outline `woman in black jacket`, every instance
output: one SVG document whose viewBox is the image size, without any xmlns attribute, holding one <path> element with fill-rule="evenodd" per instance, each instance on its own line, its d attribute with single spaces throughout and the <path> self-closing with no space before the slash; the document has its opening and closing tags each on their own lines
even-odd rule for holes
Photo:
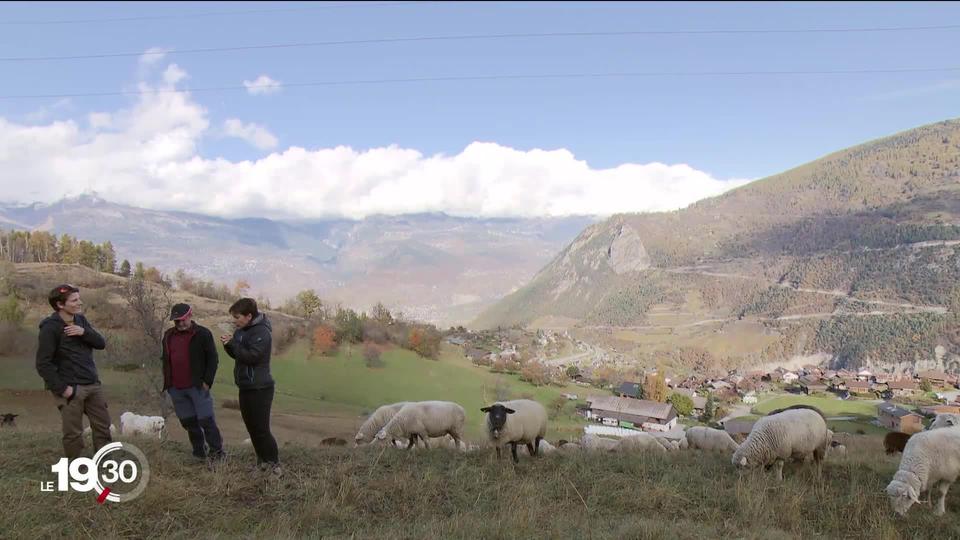
<svg viewBox="0 0 960 540">
<path fill-rule="evenodd" d="M 278 446 L 270 430 L 270 416 L 275 384 L 270 372 L 272 336 L 272 326 L 264 314 L 259 312 L 256 301 L 250 298 L 241 298 L 229 308 L 236 328 L 233 335 L 222 335 L 221 340 L 228 355 L 235 359 L 234 378 L 239 390 L 239 404 L 242 417 L 257 456 L 257 463 L 260 470 L 270 470 L 277 476 L 282 474 L 278 458 Z"/>
</svg>

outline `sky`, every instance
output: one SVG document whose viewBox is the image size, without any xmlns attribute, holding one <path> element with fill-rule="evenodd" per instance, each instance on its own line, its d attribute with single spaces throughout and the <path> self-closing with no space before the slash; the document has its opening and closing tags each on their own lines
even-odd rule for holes
<svg viewBox="0 0 960 540">
<path fill-rule="evenodd" d="M 45 202 L 92 191 L 109 200 L 150 208 L 185 210 L 228 217 L 315 218 L 438 211 L 455 215 L 531 217 L 673 210 L 858 143 L 959 115 L 960 103 L 960 3 L 881 3 L 373 2 L 367 4 L 274 2 L 2 3 L 0 16 L 0 200 L 22 203 Z M 614 33 L 622 34 L 506 37 L 502 34 Z M 340 41 L 365 42 L 268 48 L 258 46 Z M 413 39 L 472 35 L 501 36 L 483 39 Z M 535 77 L 559 74 L 608 74 L 584 77 Z M 205 48 L 242 48 L 228 51 L 185 52 Z M 100 56 L 94 58 L 40 59 L 52 56 Z"/>
</svg>

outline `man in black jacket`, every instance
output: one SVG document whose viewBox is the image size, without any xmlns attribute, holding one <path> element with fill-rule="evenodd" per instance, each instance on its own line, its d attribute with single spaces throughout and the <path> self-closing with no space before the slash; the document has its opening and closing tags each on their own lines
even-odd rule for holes
<svg viewBox="0 0 960 540">
<path fill-rule="evenodd" d="M 73 459 L 79 457 L 84 450 L 83 429 L 83 414 L 87 415 L 91 428 L 95 451 L 111 442 L 109 413 L 106 398 L 100 382 L 92 351 L 105 349 L 105 340 L 90 324 L 82 314 L 83 303 L 80 298 L 79 289 L 68 283 L 54 288 L 48 295 L 48 302 L 55 312 L 40 322 L 36 360 L 36 369 L 55 398 L 62 420 L 63 446 L 66 458 Z"/>
<path fill-rule="evenodd" d="M 214 403 L 210 390 L 213 385 L 218 365 L 218 356 L 212 333 L 192 320 L 192 310 L 189 305 L 180 303 L 172 307 L 170 319 L 175 324 L 163 335 L 161 356 L 163 364 L 164 389 L 170 396 L 180 423 L 187 432 L 193 449 L 193 455 L 198 458 L 222 459 L 224 455 L 221 435 L 214 418 Z"/>
</svg>

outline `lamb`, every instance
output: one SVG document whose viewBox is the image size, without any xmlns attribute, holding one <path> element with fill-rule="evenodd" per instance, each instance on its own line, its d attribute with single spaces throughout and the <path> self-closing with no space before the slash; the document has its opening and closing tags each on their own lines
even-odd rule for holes
<svg viewBox="0 0 960 540">
<path fill-rule="evenodd" d="M 690 449 L 698 449 L 710 451 L 735 452 L 739 446 L 727 432 L 712 428 L 701 426 L 696 426 L 688 429 L 685 434 Z"/>
<path fill-rule="evenodd" d="M 659 453 L 666 453 L 669 449 L 663 445 L 662 439 L 653 436 L 648 433 L 641 432 L 634 435 L 628 436 L 622 439 L 614 446 L 614 450 L 620 452 L 628 452 L 635 451 Z"/>
<path fill-rule="evenodd" d="M 927 430 L 930 430 L 947 427 L 960 426 L 960 414 L 950 413 L 941 413 L 936 415 L 936 417 Z"/>
<path fill-rule="evenodd" d="M 134 435 L 141 434 L 147 436 L 151 436 L 156 435 L 158 439 L 162 439 L 162 435 L 165 425 L 165 418 L 158 416 L 142 416 L 128 411 L 123 413 L 120 418 L 120 432 L 124 435 Z"/>
<path fill-rule="evenodd" d="M 921 432 L 911 437 L 904 448 L 899 468 L 885 490 L 897 515 L 903 516 L 913 504 L 919 502 L 919 496 L 924 490 L 939 491 L 939 498 L 934 510 L 934 515 L 943 515 L 945 511 L 945 500 L 948 489 L 960 474 L 960 428 L 943 428 Z"/>
<path fill-rule="evenodd" d="M 16 427 L 15 418 L 20 415 L 17 414 L 6 413 L 2 415 L 2 420 L 0 420 L 0 427 L 5 427 L 7 426 L 12 427 Z"/>
<path fill-rule="evenodd" d="M 839 456 L 846 456 L 846 446 L 837 441 L 831 441 L 829 449 L 830 452 L 835 454 Z"/>
<path fill-rule="evenodd" d="M 360 427 L 355 437 L 355 445 L 370 443 L 374 441 L 377 433 L 386 425 L 401 408 L 409 402 L 400 402 L 382 406 L 378 408 L 371 414 L 368 417 Z"/>
<path fill-rule="evenodd" d="M 888 455 L 903 451 L 908 441 L 911 437 L 911 434 L 899 432 L 890 432 L 885 435 L 883 442 L 886 454 Z"/>
<path fill-rule="evenodd" d="M 772 416 L 763 417 L 755 423 L 749 435 L 733 454 L 732 463 L 739 469 L 775 466 L 778 480 L 783 480 L 783 463 L 789 459 L 804 459 L 812 454 L 817 470 L 818 477 L 822 472 L 822 463 L 830 440 L 824 416 L 817 411 L 801 408 L 784 411 Z"/>
<path fill-rule="evenodd" d="M 422 441 L 425 447 L 429 448 L 428 438 L 450 434 L 459 449 L 466 415 L 463 407 L 456 403 L 445 401 L 424 401 L 408 403 L 402 406 L 399 410 L 376 435 L 376 439 L 381 440 L 390 439 L 409 439 L 408 449 L 412 447 L 418 438 Z"/>
<path fill-rule="evenodd" d="M 620 440 L 610 438 L 602 437 L 591 434 L 585 434 L 580 441 L 581 446 L 584 450 L 597 451 L 611 451 L 615 450 Z"/>
<path fill-rule="evenodd" d="M 503 445 L 507 444 L 511 445 L 511 452 L 514 463 L 519 463 L 517 452 L 517 444 L 526 444 L 530 456 L 536 456 L 547 429 L 547 413 L 545 408 L 537 401 L 522 399 L 499 402 L 479 409 L 487 414 L 487 431 L 489 439 L 495 445 L 498 460 L 502 457 L 501 450 Z"/>
</svg>

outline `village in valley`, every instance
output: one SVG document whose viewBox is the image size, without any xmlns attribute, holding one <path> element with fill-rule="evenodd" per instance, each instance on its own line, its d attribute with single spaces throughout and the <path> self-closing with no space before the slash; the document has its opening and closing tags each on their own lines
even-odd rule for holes
<svg viewBox="0 0 960 540">
<path fill-rule="evenodd" d="M 661 437 L 680 439 L 688 426 L 707 425 L 724 430 L 739 442 L 749 434 L 756 419 L 776 407 L 807 402 L 821 407 L 828 413 L 828 421 L 835 432 L 859 435 L 889 431 L 917 434 L 939 413 L 960 413 L 960 377 L 938 370 L 926 370 L 911 374 L 873 373 L 869 370 L 828 369 L 808 363 L 793 371 L 780 367 L 768 370 L 738 369 L 713 377 L 691 374 L 684 376 L 630 365 L 623 354 L 573 338 L 569 331 L 506 329 L 472 332 L 461 327 L 448 330 L 445 342 L 462 348 L 465 357 L 475 365 L 488 367 L 493 372 L 520 374 L 521 379 L 536 385 L 577 385 L 582 392 L 562 394 L 575 404 L 576 415 L 584 420 L 583 433 L 624 438 L 637 431 L 655 432 Z M 657 392 L 658 381 L 665 390 Z"/>
</svg>

